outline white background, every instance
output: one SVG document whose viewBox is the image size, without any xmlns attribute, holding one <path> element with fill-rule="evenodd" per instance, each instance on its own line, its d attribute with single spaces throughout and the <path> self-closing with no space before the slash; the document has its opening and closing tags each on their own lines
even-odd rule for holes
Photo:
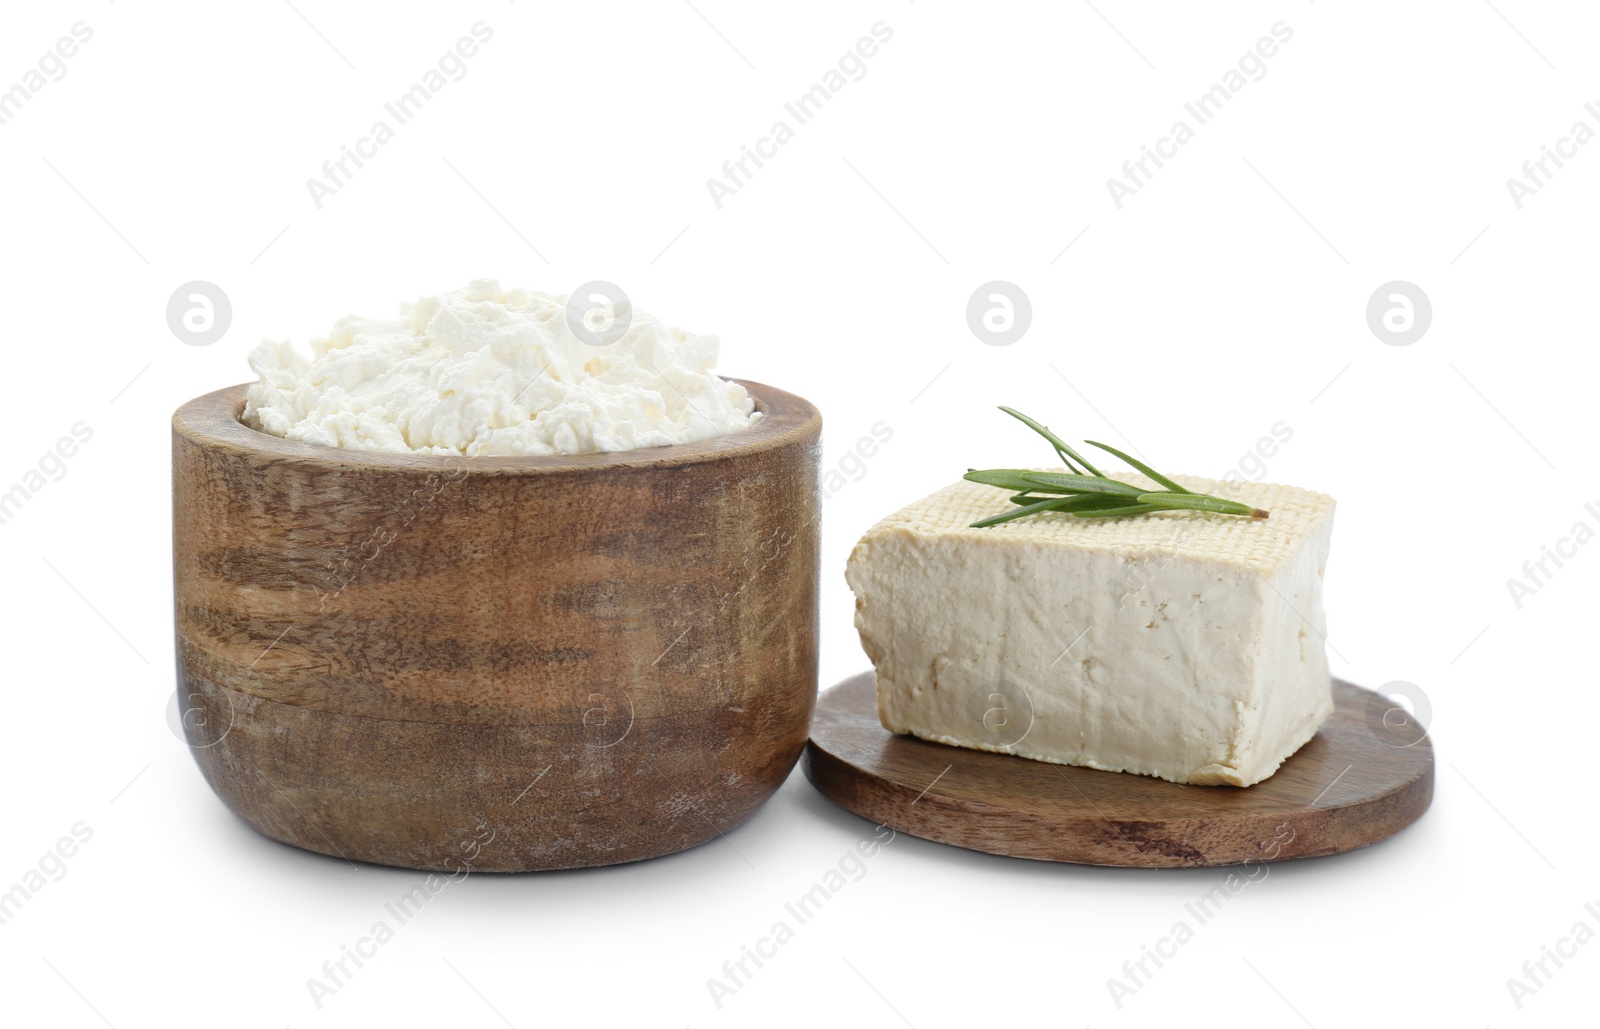
<svg viewBox="0 0 1600 1029">
<path fill-rule="evenodd" d="M 1595 512 L 1593 276 L 1600 145 L 1586 145 L 1518 208 L 1505 183 L 1600 102 L 1596 12 L 1571 3 L 1235 3 L 1223 14 L 1175 4 L 736 3 L 337 5 L 320 0 L 158 4 L 7 5 L 0 34 L 0 89 L 18 81 L 79 20 L 94 36 L 0 132 L 6 360 L 0 491 L 17 482 L 78 421 L 94 438 L 0 531 L 7 610 L 0 890 L 21 879 L 79 821 L 94 835 L 0 932 L 0 1020 L 13 1025 L 952 1025 L 1571 1025 L 1594 1019 L 1600 945 L 1588 943 L 1518 1009 L 1505 983 L 1600 906 L 1590 782 L 1599 702 L 1593 653 L 1600 545 L 1586 545 L 1518 608 L 1506 581 Z M 304 854 L 255 835 L 216 801 L 164 715 L 172 690 L 168 414 L 186 398 L 248 378 L 244 355 L 263 336 L 304 341 L 350 311 L 373 314 L 483 275 L 556 292 L 606 278 L 669 322 L 722 336 L 724 373 L 777 384 L 822 407 L 830 466 L 881 420 L 894 437 L 825 507 L 822 685 L 865 668 L 841 571 L 851 544 L 874 519 L 975 467 L 1042 459 L 1038 444 L 993 405 L 1021 406 L 1070 435 L 1130 444 L 1166 470 L 1221 474 L 1281 420 L 1294 430 L 1266 474 L 1340 499 L 1327 594 L 1336 674 L 1368 686 L 1409 681 L 1430 701 L 1439 760 L 1436 803 L 1420 824 L 1362 853 L 1272 866 L 1119 1010 L 1105 985 L 1224 874 L 1027 864 L 900 837 L 719 1010 L 705 985 L 872 828 L 821 799 L 799 775 L 728 841 L 626 868 L 466 880 L 445 891 L 319 1010 L 305 985 L 422 876 Z M 305 186 L 480 19 L 495 33 L 468 67 L 319 210 Z M 721 210 L 705 185 L 881 19 L 894 39 Z M 1281 20 L 1294 38 L 1120 210 L 1105 186 Z M 1020 343 L 988 347 L 965 324 L 968 295 L 995 278 L 1023 287 L 1035 314 Z M 192 348 L 167 330 L 167 296 L 194 278 L 225 289 L 234 319 L 221 342 Z M 1392 347 L 1367 328 L 1367 297 L 1396 278 L 1425 289 L 1435 314 L 1420 342 Z"/>
</svg>

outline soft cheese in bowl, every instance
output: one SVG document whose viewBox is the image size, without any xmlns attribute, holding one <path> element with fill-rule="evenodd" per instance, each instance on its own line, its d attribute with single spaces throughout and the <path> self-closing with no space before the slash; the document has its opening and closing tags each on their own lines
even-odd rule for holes
<svg viewBox="0 0 1600 1029">
<path fill-rule="evenodd" d="M 981 528 L 972 526 L 1005 505 L 1005 495 L 980 482 L 958 482 L 885 518 L 865 534 L 849 559 L 846 576 L 856 596 L 856 626 L 877 672 L 879 712 L 885 728 L 935 741 L 1060 763 L 1155 776 L 1181 783 L 1247 786 L 1265 779 L 1313 736 L 1333 710 L 1321 590 L 1334 508 L 1332 497 L 1295 487 L 1178 477 L 1176 483 L 1199 494 L 1222 492 L 1271 518 L 1236 517 L 1197 509 L 1093 518 L 1055 510 Z M 1140 474 L 1122 480 L 1155 491 L 1161 487 Z"/>
<path fill-rule="evenodd" d="M 519 871 L 609 864 L 671 853 L 718 837 L 749 817 L 786 777 L 805 743 L 815 695 L 820 415 L 806 400 L 769 386 L 715 376 L 716 340 L 670 329 L 638 312 L 617 336 L 576 330 L 563 298 L 481 283 L 404 306 L 399 320 L 345 319 L 307 355 L 270 343 L 253 356 L 261 381 L 198 397 L 173 415 L 174 552 L 178 693 L 186 734 L 204 776 L 235 813 L 268 837 L 341 858 L 433 870 Z"/>
<path fill-rule="evenodd" d="M 397 320 L 350 316 L 340 320 L 328 336 L 312 340 L 309 358 L 288 341 L 264 341 L 249 358 L 260 379 L 249 388 L 242 420 L 251 427 L 276 436 L 350 449 L 477 456 L 547 456 L 620 451 L 694 442 L 746 429 L 762 417 L 744 386 L 714 374 L 719 340 L 670 327 L 621 298 L 592 308 L 568 303 L 570 298 L 478 280 L 465 288 L 405 303 Z"/>
</svg>

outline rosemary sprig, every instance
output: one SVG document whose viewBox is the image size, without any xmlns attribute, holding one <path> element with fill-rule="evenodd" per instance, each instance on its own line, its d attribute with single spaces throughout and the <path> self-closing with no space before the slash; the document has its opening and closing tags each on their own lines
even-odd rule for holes
<svg viewBox="0 0 1600 1029">
<path fill-rule="evenodd" d="M 1045 426 L 1017 410 L 1003 406 L 999 409 L 1025 424 L 1049 442 L 1068 473 L 1040 472 L 1027 469 L 968 470 L 964 479 L 1014 491 L 1011 501 L 1017 507 L 971 524 L 977 529 L 1048 511 L 1061 511 L 1083 519 L 1145 514 L 1162 510 L 1194 510 L 1266 520 L 1270 513 L 1239 502 L 1195 492 L 1114 447 L 1088 439 L 1084 442 L 1115 456 L 1166 489 L 1153 491 L 1107 477 Z"/>
</svg>

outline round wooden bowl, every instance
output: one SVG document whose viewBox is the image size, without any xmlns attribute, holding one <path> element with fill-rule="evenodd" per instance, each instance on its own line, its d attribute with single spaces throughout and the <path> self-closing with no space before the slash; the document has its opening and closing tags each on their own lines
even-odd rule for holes
<svg viewBox="0 0 1600 1029">
<path fill-rule="evenodd" d="M 288 441 L 241 424 L 245 385 L 190 400 L 173 417 L 174 564 L 178 695 L 186 735 L 208 783 L 234 812 L 269 838 L 340 858 L 428 870 L 522 871 L 612 864 L 678 852 L 723 834 L 749 817 L 785 780 L 806 742 L 817 682 L 820 415 L 806 400 L 761 384 L 744 382 L 765 417 L 747 431 L 692 444 L 574 457 L 509 458 L 370 453 Z"/>
</svg>

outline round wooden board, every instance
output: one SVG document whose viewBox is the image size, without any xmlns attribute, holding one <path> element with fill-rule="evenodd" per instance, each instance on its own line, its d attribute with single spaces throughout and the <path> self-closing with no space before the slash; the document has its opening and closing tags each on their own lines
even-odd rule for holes
<svg viewBox="0 0 1600 1029">
<path fill-rule="evenodd" d="M 1100 771 L 939 744 L 887 732 L 878 720 L 875 675 L 868 671 L 847 680 L 820 696 L 804 761 L 806 775 L 820 792 L 847 810 L 899 831 L 964 848 L 1029 859 L 1129 867 L 1194 867 L 1328 855 L 1355 849 L 1387 838 L 1418 819 L 1431 802 L 1434 779 L 1433 742 L 1383 696 L 1336 679 L 1333 683 L 1336 710 L 1319 733 L 1268 779 L 1251 787 L 1185 786 L 1147 776 Z"/>
</svg>

